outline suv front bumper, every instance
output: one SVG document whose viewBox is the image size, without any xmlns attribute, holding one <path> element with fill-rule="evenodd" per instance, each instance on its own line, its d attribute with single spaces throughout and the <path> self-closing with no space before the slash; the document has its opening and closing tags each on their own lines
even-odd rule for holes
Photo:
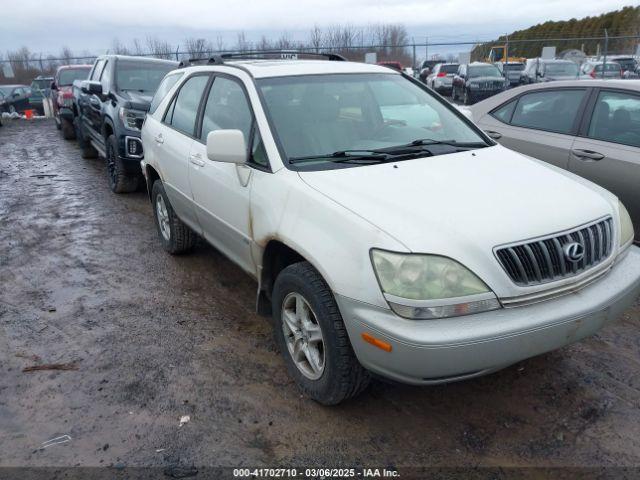
<svg viewBox="0 0 640 480">
<path fill-rule="evenodd" d="M 449 382 L 486 374 L 525 359 L 562 347 L 591 335 L 620 316 L 640 294 L 640 248 L 632 246 L 623 258 L 600 280 L 574 293 L 532 305 L 509 308 L 473 315 L 439 320 L 410 320 L 399 317 L 389 310 L 337 295 L 335 295 L 357 357 L 362 365 L 373 372 L 404 383 L 423 385 Z M 392 345 L 392 350 L 387 352 L 361 339 L 364 332 Z"/>
</svg>

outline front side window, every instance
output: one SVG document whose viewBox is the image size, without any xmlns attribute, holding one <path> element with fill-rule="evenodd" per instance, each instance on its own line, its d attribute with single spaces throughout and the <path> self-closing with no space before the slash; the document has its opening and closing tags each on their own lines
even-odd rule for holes
<svg viewBox="0 0 640 480">
<path fill-rule="evenodd" d="M 568 134 L 572 131 L 578 110 L 585 95 L 585 89 L 565 90 L 548 91 L 525 94 L 519 100 L 512 117 L 511 124 L 517 126 Z"/>
<path fill-rule="evenodd" d="M 90 80 L 95 81 L 99 80 L 101 74 L 104 66 L 105 65 L 105 61 L 106 60 L 102 59 L 97 61 L 95 65 L 91 75 Z"/>
<path fill-rule="evenodd" d="M 184 74 L 181 72 L 175 74 L 167 75 L 162 81 L 155 93 L 151 102 L 150 107 L 149 113 L 152 114 L 156 111 L 157 108 L 169 91 Z"/>
<path fill-rule="evenodd" d="M 505 123 L 510 123 L 512 115 L 517 104 L 517 100 L 513 100 L 508 103 L 491 112 L 491 115 L 497 119 Z"/>
<path fill-rule="evenodd" d="M 457 149 L 450 144 L 479 144 L 475 147 L 488 146 L 481 136 L 446 105 L 418 86 L 398 75 L 392 74 L 330 74 L 325 75 L 267 78 L 256 80 L 275 134 L 287 159 L 294 163 L 302 157 L 323 156 L 346 151 L 373 151 L 381 149 L 392 149 L 420 140 L 430 143 L 446 142 L 449 146 L 442 145 L 430 150 L 429 154 L 451 153 Z M 330 159 L 318 159 L 318 164 L 325 164 L 319 168 L 330 168 L 325 165 Z"/>
<path fill-rule="evenodd" d="M 252 114 L 247 99 L 243 90 L 239 83 L 224 77 L 217 77 L 214 81 L 209 94 L 205 107 L 202 122 L 202 126 L 200 138 L 205 142 L 208 135 L 211 131 L 223 129 L 236 129 L 242 131 L 247 145 L 249 144 L 250 133 L 252 124 Z"/>
<path fill-rule="evenodd" d="M 192 77 L 185 81 L 170 107 L 165 118 L 165 123 L 186 134 L 192 136 L 194 135 L 195 125 L 199 105 L 205 88 L 210 78 L 208 75 L 198 75 Z"/>
<path fill-rule="evenodd" d="M 136 62 L 125 60 L 119 60 L 117 65 L 115 78 L 117 91 L 134 91 L 151 94 L 155 93 L 158 86 L 167 73 L 175 68 L 175 65 L 168 63 L 148 63 Z"/>
<path fill-rule="evenodd" d="M 599 140 L 640 147 L 640 96 L 627 93 L 600 91 L 591 119 L 587 137 Z"/>
</svg>

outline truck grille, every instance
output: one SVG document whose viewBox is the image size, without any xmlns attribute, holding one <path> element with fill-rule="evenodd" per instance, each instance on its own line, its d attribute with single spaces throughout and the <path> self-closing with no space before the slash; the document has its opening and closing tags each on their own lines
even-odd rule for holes
<svg viewBox="0 0 640 480">
<path fill-rule="evenodd" d="M 508 275 L 517 285 L 524 286 L 536 285 L 574 276 L 591 268 L 607 259 L 613 250 L 613 225 L 611 217 L 558 234 L 526 242 L 517 243 L 497 248 L 495 252 L 500 263 Z M 571 261 L 565 250 L 565 245 L 571 243 L 577 243 L 581 245 L 584 253 L 581 259 L 577 261 Z"/>
<path fill-rule="evenodd" d="M 485 90 L 492 90 L 499 89 L 503 85 L 502 81 L 497 82 L 493 81 L 486 81 L 482 82 L 479 82 L 479 88 Z"/>
</svg>

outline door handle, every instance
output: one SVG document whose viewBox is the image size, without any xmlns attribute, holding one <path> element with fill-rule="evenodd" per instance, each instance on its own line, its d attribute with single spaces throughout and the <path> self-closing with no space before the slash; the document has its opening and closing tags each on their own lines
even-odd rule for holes
<svg viewBox="0 0 640 480">
<path fill-rule="evenodd" d="M 158 134 L 155 138 L 155 140 L 158 144 L 162 144 L 164 142 L 162 134 Z"/>
<path fill-rule="evenodd" d="M 484 132 L 491 138 L 494 139 L 500 139 L 502 136 L 502 134 L 496 131 L 492 131 L 488 130 Z"/>
<path fill-rule="evenodd" d="M 202 167 L 204 167 L 205 163 L 203 159 L 201 154 L 192 154 L 190 157 L 190 162 L 195 165 Z"/>
<path fill-rule="evenodd" d="M 603 159 L 605 155 L 595 151 L 579 149 L 572 149 L 571 152 L 573 155 L 581 159 L 585 159 L 597 161 Z"/>
</svg>

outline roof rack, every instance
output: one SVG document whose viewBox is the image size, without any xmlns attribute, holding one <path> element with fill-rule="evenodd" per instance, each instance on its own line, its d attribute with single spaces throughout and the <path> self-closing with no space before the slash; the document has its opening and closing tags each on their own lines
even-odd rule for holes
<svg viewBox="0 0 640 480">
<path fill-rule="evenodd" d="M 333 53 L 321 53 L 290 50 L 265 50 L 263 51 L 254 51 L 216 54 L 206 58 L 195 58 L 180 62 L 179 68 L 200 64 L 213 65 L 220 65 L 225 63 L 225 60 L 242 59 L 270 60 L 274 60 L 278 59 L 285 60 L 297 59 L 301 56 L 322 57 L 330 61 L 347 61 L 347 59 L 341 55 Z"/>
</svg>

